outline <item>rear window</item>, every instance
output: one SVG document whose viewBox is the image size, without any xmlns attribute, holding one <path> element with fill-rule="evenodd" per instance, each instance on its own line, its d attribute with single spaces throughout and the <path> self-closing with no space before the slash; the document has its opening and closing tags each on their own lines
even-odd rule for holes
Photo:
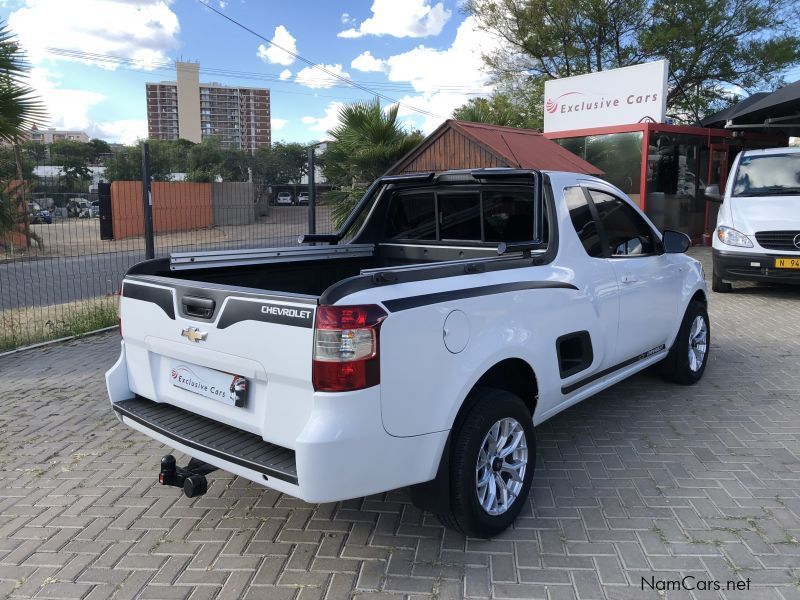
<svg viewBox="0 0 800 600">
<path fill-rule="evenodd" d="M 391 199 L 388 211 L 386 239 L 436 240 L 435 197 L 432 191 L 421 193 L 395 193 Z"/>
<path fill-rule="evenodd" d="M 733 196 L 747 196 L 800 195 L 800 153 L 793 153 L 789 154 L 778 154 L 755 156 L 743 156 L 740 161 L 733 187 Z"/>
<path fill-rule="evenodd" d="M 505 190 L 452 190 L 432 191 L 395 192 L 389 203 L 385 238 L 392 240 L 461 241 L 480 243 L 523 242 L 532 240 L 534 232 L 533 219 L 533 189 Z M 547 237 L 547 228 L 545 219 L 545 242 Z"/>
<path fill-rule="evenodd" d="M 480 193 L 471 193 L 439 194 L 438 199 L 440 232 L 439 239 L 446 240 L 481 241 L 481 220 Z"/>
</svg>

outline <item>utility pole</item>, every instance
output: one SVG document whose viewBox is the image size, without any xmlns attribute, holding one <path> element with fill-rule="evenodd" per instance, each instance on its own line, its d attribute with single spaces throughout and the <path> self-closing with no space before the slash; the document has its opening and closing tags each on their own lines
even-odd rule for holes
<svg viewBox="0 0 800 600">
<path fill-rule="evenodd" d="M 143 194 L 144 226 L 146 259 L 153 259 L 155 254 L 154 251 L 154 240 L 152 210 L 151 187 L 150 176 L 149 153 L 149 144 L 143 141 L 142 146 L 142 186 Z"/>
<path fill-rule="evenodd" d="M 316 145 L 312 145 L 308 147 L 308 165 L 307 169 L 308 175 L 308 193 L 309 201 L 308 224 L 308 230 L 310 234 L 316 234 L 316 198 L 315 175 L 315 157 Z"/>
</svg>

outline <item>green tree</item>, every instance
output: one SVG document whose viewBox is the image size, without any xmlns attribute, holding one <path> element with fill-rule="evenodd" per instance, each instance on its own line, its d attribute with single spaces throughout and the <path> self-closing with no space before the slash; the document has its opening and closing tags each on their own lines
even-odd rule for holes
<svg viewBox="0 0 800 600">
<path fill-rule="evenodd" d="M 509 93 L 495 92 L 489 98 L 478 97 L 472 98 L 465 104 L 453 110 L 453 118 L 464 121 L 523 128 L 537 129 L 542 127 L 542 113 L 538 111 L 532 111 L 530 105 L 524 105 L 514 100 Z"/>
<path fill-rule="evenodd" d="M 186 140 L 148 140 L 150 161 L 150 169 L 151 179 L 157 181 L 170 181 L 172 173 L 186 173 L 189 169 L 189 152 L 195 144 Z M 136 144 L 113 151 L 112 156 L 105 161 L 106 168 L 105 177 L 108 181 L 141 181 L 142 153 L 141 144 Z"/>
<path fill-rule="evenodd" d="M 15 37 L 8 28 L 6 23 L 0 19 L 0 140 L 16 144 L 30 129 L 44 118 L 45 112 L 41 101 L 27 82 L 27 76 L 29 67 Z"/>
<path fill-rule="evenodd" d="M 340 226 L 370 183 L 385 173 L 395 163 L 419 143 L 423 137 L 419 131 L 407 132 L 398 121 L 398 103 L 384 111 L 377 97 L 374 101 L 358 102 L 340 108 L 337 126 L 328 132 L 332 139 L 318 161 L 330 182 L 341 187 L 340 191 L 331 191 L 325 195 L 325 200 L 332 204 L 332 218 L 336 227 Z"/>
<path fill-rule="evenodd" d="M 781 74 L 800 59 L 800 40 L 796 33 L 800 13 L 795 2 L 775 0 L 467 0 L 465 7 L 476 19 L 479 26 L 501 40 L 500 48 L 483 57 L 501 90 L 535 92 L 544 80 L 610 69 L 661 58 L 669 59 L 671 76 L 667 102 L 671 115 L 689 119 L 693 112 L 703 113 L 729 97 L 731 86 L 739 86 L 748 91 L 773 88 L 782 83 Z"/>
<path fill-rule="evenodd" d="M 93 153 L 93 160 L 97 161 L 97 160 L 100 155 L 104 155 L 111 154 L 112 150 L 110 144 L 104 140 L 97 138 L 93 138 L 87 143 L 92 147 Z"/>
<path fill-rule="evenodd" d="M 94 157 L 94 147 L 88 143 L 68 140 L 54 142 L 50 147 L 50 160 L 52 164 L 60 166 L 63 179 L 63 183 L 66 190 L 75 192 L 88 190 L 88 181 L 91 177 L 89 166 Z"/>
<path fill-rule="evenodd" d="M 23 179 L 23 159 L 19 144 L 24 134 L 44 118 L 45 113 L 43 105 L 27 82 L 28 66 L 15 38 L 4 21 L 0 21 L 0 140 L 13 144 L 14 172 L 14 179 Z M 41 241 L 34 236 L 28 225 L 24 195 L 17 185 L 13 194 L 7 193 L 11 187 L 8 181 L 2 181 L 0 185 L 0 227 L 0 238 L 5 238 L 7 233 L 15 226 L 15 222 L 22 218 L 22 228 L 26 236 L 28 245 L 33 238 L 41 245 Z"/>
</svg>

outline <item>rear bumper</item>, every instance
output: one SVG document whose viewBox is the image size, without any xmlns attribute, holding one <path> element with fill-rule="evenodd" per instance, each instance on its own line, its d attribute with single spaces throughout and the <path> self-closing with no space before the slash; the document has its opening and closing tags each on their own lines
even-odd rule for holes
<svg viewBox="0 0 800 600">
<path fill-rule="evenodd" d="M 778 269 L 774 268 L 774 258 L 781 256 L 790 256 L 790 254 L 773 253 L 769 254 L 757 254 L 733 252 L 727 252 L 714 249 L 712 253 L 713 266 L 715 275 L 720 278 L 727 281 L 746 281 L 772 283 L 800 284 L 800 270 Z"/>
<path fill-rule="evenodd" d="M 310 502 L 330 502 L 360 497 L 434 479 L 447 437 L 448 431 L 410 437 L 393 437 L 384 430 L 381 419 L 379 386 L 356 392 L 330 394 L 314 393 L 310 415 L 295 440 L 294 448 L 283 448 L 252 434 L 156 401 L 135 399 L 128 385 L 127 366 L 124 343 L 120 359 L 105 375 L 112 404 L 122 422 L 146 435 L 197 459 L 255 482 Z M 266 464 L 271 457 L 281 464 Z M 263 459 L 254 463 L 254 456 Z"/>
</svg>

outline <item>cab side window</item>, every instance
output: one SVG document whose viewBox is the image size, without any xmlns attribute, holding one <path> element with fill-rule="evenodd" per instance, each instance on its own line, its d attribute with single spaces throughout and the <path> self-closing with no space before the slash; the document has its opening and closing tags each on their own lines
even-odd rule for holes
<svg viewBox="0 0 800 600">
<path fill-rule="evenodd" d="M 607 193 L 591 189 L 590 193 L 604 231 L 609 255 L 613 257 L 638 256 L 657 254 L 657 245 L 653 232 L 644 219 L 629 204 L 618 198 Z"/>
<path fill-rule="evenodd" d="M 599 258 L 604 258 L 603 247 L 597 224 L 593 217 L 586 195 L 581 187 L 574 187 L 565 189 L 565 199 L 573 226 L 585 250 L 590 257 Z"/>
</svg>

